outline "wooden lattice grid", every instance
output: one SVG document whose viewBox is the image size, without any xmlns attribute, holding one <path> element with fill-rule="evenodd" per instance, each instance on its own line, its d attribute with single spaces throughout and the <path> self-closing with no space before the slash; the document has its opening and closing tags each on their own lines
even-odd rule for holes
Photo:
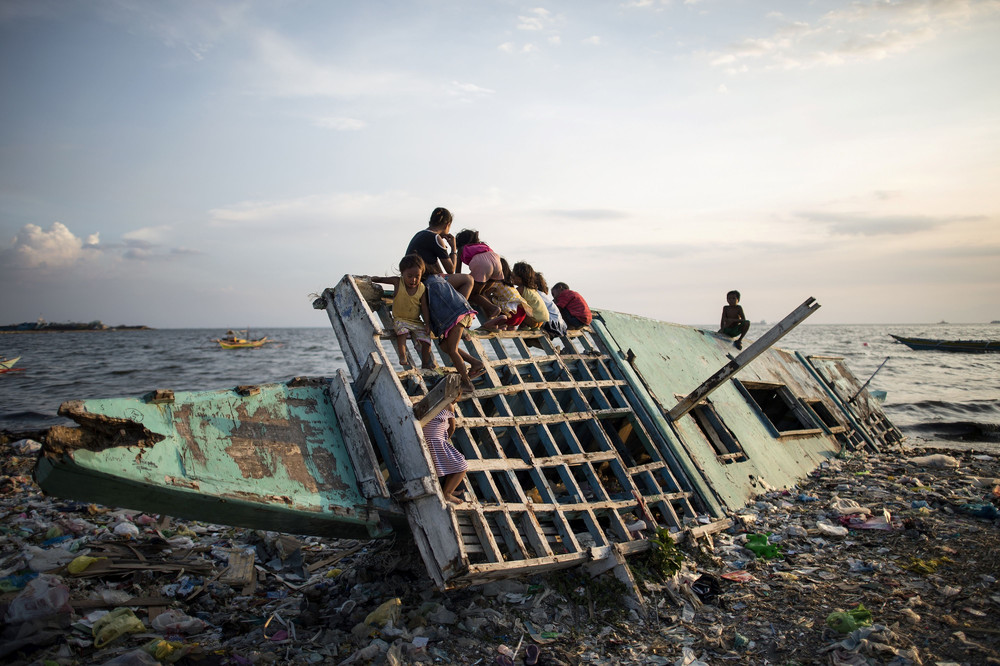
<svg viewBox="0 0 1000 666">
<path fill-rule="evenodd" d="M 628 553 L 648 548 L 649 529 L 643 532 L 628 529 L 640 521 L 677 532 L 693 522 L 697 513 L 689 484 L 680 484 L 661 454 L 663 442 L 655 442 L 630 403 L 625 380 L 618 377 L 596 334 L 583 329 L 559 339 L 559 347 L 538 332 L 500 332 L 484 336 L 470 335 L 462 342 L 467 352 L 484 363 L 487 372 L 475 381 L 475 394 L 459 402 L 453 443 L 470 462 L 465 484 L 465 502 L 453 507 L 457 537 L 466 572 L 454 578 L 477 579 L 510 574 L 512 569 L 534 570 L 574 565 L 610 552 L 615 544 Z M 374 315 L 381 321 L 381 351 L 386 360 L 397 358 L 388 297 L 361 283 Z M 394 366 L 401 384 L 410 401 L 420 400 L 439 379 L 442 373 Z M 435 358 L 443 370 L 449 358 L 435 348 Z M 420 359 L 411 347 L 410 359 Z"/>
</svg>

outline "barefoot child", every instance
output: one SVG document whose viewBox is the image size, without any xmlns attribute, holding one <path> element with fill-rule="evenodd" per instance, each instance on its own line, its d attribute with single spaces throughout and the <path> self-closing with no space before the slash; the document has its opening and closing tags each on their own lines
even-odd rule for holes
<svg viewBox="0 0 1000 666">
<path fill-rule="evenodd" d="M 495 306 L 483 295 L 484 290 L 494 281 L 501 281 L 505 278 L 500 256 L 486 244 L 479 239 L 479 234 L 477 230 L 463 229 L 455 238 L 457 253 L 457 259 L 456 273 L 460 273 L 463 264 L 467 265 L 474 281 L 471 290 L 467 296 L 468 300 L 473 304 L 483 309 L 487 317 L 497 316 Z"/>
<path fill-rule="evenodd" d="M 483 324 L 480 330 L 490 331 L 501 330 L 514 330 L 525 320 L 527 303 L 513 285 L 511 271 L 505 259 L 500 258 L 503 271 L 503 281 L 496 281 L 489 284 L 482 292 L 499 313 Z"/>
<path fill-rule="evenodd" d="M 446 500 L 455 503 L 460 503 L 463 501 L 455 496 L 454 492 L 465 477 L 468 464 L 464 456 L 449 441 L 455 429 L 455 417 L 454 410 L 457 403 L 453 403 L 443 409 L 423 427 L 424 438 L 430 451 L 436 473 L 438 477 Z"/>
<path fill-rule="evenodd" d="M 405 346 L 406 339 L 412 336 L 420 348 L 423 369 L 433 369 L 435 365 L 431 352 L 431 345 L 428 306 L 425 285 L 420 281 L 425 270 L 425 263 L 415 253 L 404 257 L 399 264 L 400 277 L 371 277 L 373 282 L 393 285 L 395 292 L 392 309 L 397 350 L 401 366 L 406 368 L 410 366 Z"/>
<path fill-rule="evenodd" d="M 733 290 L 727 293 L 727 301 L 728 305 L 724 306 L 722 310 L 719 333 L 727 336 L 731 338 L 738 337 L 733 344 L 738 349 L 742 349 L 742 342 L 750 326 L 750 322 L 746 319 L 742 307 L 738 304 L 741 297 L 739 291 Z"/>
<path fill-rule="evenodd" d="M 430 273 L 423 278 L 426 289 L 430 328 L 433 334 L 441 340 L 445 351 L 450 358 L 460 377 L 463 396 L 475 391 L 471 380 L 485 373 L 484 364 L 459 347 L 463 333 L 471 324 L 476 313 L 467 300 L 440 274 Z M 465 366 L 470 363 L 471 371 Z"/>
</svg>

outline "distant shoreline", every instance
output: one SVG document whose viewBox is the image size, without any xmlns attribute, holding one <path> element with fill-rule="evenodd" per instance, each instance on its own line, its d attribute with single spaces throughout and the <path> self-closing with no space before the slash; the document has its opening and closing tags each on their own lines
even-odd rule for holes
<svg viewBox="0 0 1000 666">
<path fill-rule="evenodd" d="M 103 332 L 126 331 L 152 331 L 157 329 L 146 326 L 121 326 L 119 327 L 93 328 L 50 327 L 35 329 L 22 329 L 0 328 L 0 334 L 30 334 L 53 333 L 84 332 Z"/>
</svg>

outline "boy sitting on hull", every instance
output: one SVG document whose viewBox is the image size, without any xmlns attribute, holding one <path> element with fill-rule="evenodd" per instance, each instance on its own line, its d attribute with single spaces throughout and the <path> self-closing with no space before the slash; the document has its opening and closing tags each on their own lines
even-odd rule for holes
<svg viewBox="0 0 1000 666">
<path fill-rule="evenodd" d="M 551 291 L 554 302 L 570 330 L 582 328 L 591 324 L 592 314 L 587 303 L 580 294 L 570 289 L 565 282 L 559 282 L 553 286 Z"/>
<path fill-rule="evenodd" d="M 739 291 L 733 290 L 727 293 L 727 305 L 723 307 L 722 312 L 719 333 L 734 338 L 738 337 L 733 344 L 738 349 L 742 349 L 742 341 L 749 329 L 751 323 L 746 319 L 742 307 L 738 304 L 741 296 Z"/>
</svg>

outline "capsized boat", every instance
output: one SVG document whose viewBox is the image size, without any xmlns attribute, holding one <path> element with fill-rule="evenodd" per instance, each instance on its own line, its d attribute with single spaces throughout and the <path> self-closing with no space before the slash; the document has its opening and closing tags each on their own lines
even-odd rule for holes
<svg viewBox="0 0 1000 666">
<path fill-rule="evenodd" d="M 313 303 L 328 314 L 350 374 L 201 393 L 155 391 L 140 398 L 69 402 L 60 409 L 80 427 L 50 429 L 34 476 L 46 493 L 188 518 L 303 534 L 380 536 L 409 532 L 434 583 L 445 588 L 581 565 L 594 575 L 609 570 L 634 589 L 626 557 L 648 550 L 655 530 L 669 530 L 676 541 L 701 538 L 732 525 L 728 516 L 765 491 L 792 486 L 842 450 L 879 449 L 901 442 L 901 436 L 841 358 L 801 355 L 772 346 L 820 306 L 811 298 L 736 356 L 730 340 L 707 331 L 609 311 L 597 311 L 591 326 L 552 341 L 537 331 L 500 332 L 463 341 L 464 348 L 483 363 L 487 371 L 474 381 L 475 391 L 458 401 L 453 442 L 470 463 L 459 505 L 445 500 L 422 435 L 422 425 L 461 395 L 457 376 L 397 367 L 389 295 L 365 278 L 346 276 Z"/>
<path fill-rule="evenodd" d="M 1000 352 L 1000 341 L 994 340 L 948 340 L 907 337 L 890 334 L 896 341 L 916 350 L 929 350 L 972 353 Z"/>
</svg>

